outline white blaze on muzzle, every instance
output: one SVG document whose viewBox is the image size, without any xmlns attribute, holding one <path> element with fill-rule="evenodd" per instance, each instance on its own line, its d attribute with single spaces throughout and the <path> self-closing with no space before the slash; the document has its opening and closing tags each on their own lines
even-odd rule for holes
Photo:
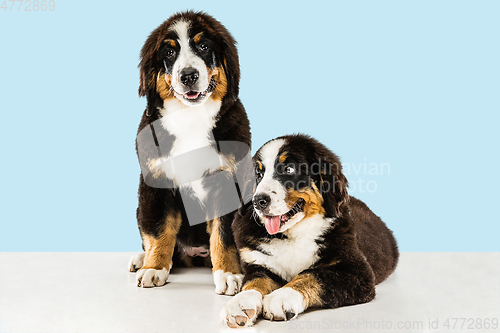
<svg viewBox="0 0 500 333">
<path fill-rule="evenodd" d="M 191 91 L 202 92 L 208 89 L 209 83 L 209 74 L 204 60 L 194 53 L 190 46 L 189 35 L 190 22 L 184 20 L 180 20 L 173 25 L 173 29 L 179 37 L 178 42 L 180 47 L 180 51 L 178 57 L 175 62 L 172 71 L 172 86 L 177 94 L 183 95 Z M 193 86 L 186 86 L 181 82 L 180 77 L 183 70 L 188 68 L 192 68 L 198 71 L 199 76 L 196 82 Z"/>
<path fill-rule="evenodd" d="M 285 186 L 278 181 L 279 180 L 273 178 L 275 171 L 275 165 L 280 149 L 285 143 L 285 139 L 278 139 L 270 142 L 261 148 L 260 155 L 262 160 L 262 164 L 265 170 L 264 175 L 257 187 L 255 192 L 254 197 L 259 194 L 266 194 L 271 198 L 266 215 L 280 215 L 286 213 L 289 209 L 285 202 L 286 192 Z M 264 213 L 257 211 L 260 217 L 264 217 Z"/>
</svg>

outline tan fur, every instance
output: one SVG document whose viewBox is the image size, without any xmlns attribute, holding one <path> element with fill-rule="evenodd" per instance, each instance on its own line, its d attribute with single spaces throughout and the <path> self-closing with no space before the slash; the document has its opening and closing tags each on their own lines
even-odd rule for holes
<svg viewBox="0 0 500 333">
<path fill-rule="evenodd" d="M 284 163 L 287 157 L 288 152 L 284 152 L 279 158 L 279 162 L 282 163 Z"/>
<path fill-rule="evenodd" d="M 212 70 L 212 69 L 207 68 L 209 74 L 209 78 L 213 77 L 216 84 L 216 86 L 210 98 L 217 101 L 220 100 L 226 95 L 228 86 L 226 75 L 223 69 L 217 67 Z"/>
<path fill-rule="evenodd" d="M 169 99 L 174 97 L 173 91 L 171 89 L 171 79 L 172 81 L 171 75 L 164 74 L 160 75 L 160 73 L 157 77 L 157 85 L 156 83 L 157 88 L 156 89 L 163 101 L 164 100 Z"/>
<path fill-rule="evenodd" d="M 322 289 L 318 282 L 313 275 L 309 274 L 299 274 L 293 278 L 293 279 L 283 287 L 289 287 L 295 290 L 301 294 L 304 298 L 306 304 L 306 308 L 311 307 L 318 307 L 322 306 L 322 303 L 320 294 Z"/>
<path fill-rule="evenodd" d="M 168 43 L 171 47 L 175 47 L 176 43 L 174 40 L 170 39 L 166 39 L 165 41 L 164 39 L 164 43 Z"/>
<path fill-rule="evenodd" d="M 160 270 L 164 268 L 169 269 L 172 267 L 172 258 L 176 241 L 176 237 L 182 222 L 180 213 L 173 215 L 168 215 L 164 223 L 164 227 L 159 237 L 156 238 L 146 234 L 142 235 L 144 250 L 145 248 L 145 255 L 143 269 L 148 269 L 150 268 Z"/>
<path fill-rule="evenodd" d="M 245 284 L 245 285 L 242 289 L 242 291 L 250 290 L 254 290 L 258 291 L 264 296 L 281 287 L 280 286 L 277 282 L 266 276 L 263 277 L 260 277 L 252 280 Z"/>
<path fill-rule="evenodd" d="M 262 163 L 260 161 L 256 161 L 256 162 L 260 171 L 261 170 L 263 169 Z"/>
<path fill-rule="evenodd" d="M 287 192 L 285 200 L 290 209 L 294 205 L 296 201 L 300 198 L 304 199 L 305 202 L 303 211 L 305 215 L 304 219 L 319 214 L 324 214 L 325 210 L 322 205 L 323 203 L 323 198 L 320 192 L 314 183 L 311 184 L 312 189 L 308 188 L 301 190 L 290 190 Z"/>
<path fill-rule="evenodd" d="M 195 43 L 198 43 L 200 41 L 201 37 L 203 34 L 203 32 L 199 32 L 201 33 L 196 34 L 193 39 Z"/>
<path fill-rule="evenodd" d="M 220 221 L 219 219 L 214 219 L 211 223 L 207 224 L 207 230 L 210 226 L 210 253 L 213 267 L 212 268 L 213 271 L 221 270 L 224 272 L 229 272 L 235 274 L 241 274 L 241 270 L 238 252 L 234 245 L 227 247 L 223 244 L 220 238 L 219 232 L 218 232 Z"/>
</svg>

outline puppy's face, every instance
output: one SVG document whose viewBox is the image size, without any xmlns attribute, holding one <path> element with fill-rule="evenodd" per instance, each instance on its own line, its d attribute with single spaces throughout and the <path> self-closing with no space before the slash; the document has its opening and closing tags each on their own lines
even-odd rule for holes
<svg viewBox="0 0 500 333">
<path fill-rule="evenodd" d="M 158 27 L 148 38 L 141 52 L 141 83 L 139 89 L 139 95 L 151 97 L 151 92 L 156 93 L 163 101 L 175 98 L 188 106 L 194 106 L 202 104 L 210 98 L 217 100 L 221 100 L 228 96 L 235 99 L 238 93 L 239 71 L 238 58 L 234 40 L 223 26 L 213 18 L 202 13 L 187 12 L 175 15 Z"/>
<path fill-rule="evenodd" d="M 175 22 L 166 36 L 160 49 L 159 55 L 164 67 L 164 74 L 158 78 L 166 82 L 158 82 L 159 90 L 160 94 L 169 93 L 188 106 L 198 105 L 204 103 L 212 94 L 217 84 L 216 82 L 220 83 L 222 74 L 217 66 L 216 56 L 217 46 L 211 38 L 208 32 L 204 31 L 201 26 L 195 27 L 189 21 L 183 20 Z"/>
<path fill-rule="evenodd" d="M 308 137 L 299 135 L 279 138 L 266 143 L 255 155 L 254 160 L 257 184 L 253 198 L 254 209 L 269 234 L 275 234 L 289 229 L 298 223 L 316 215 L 321 215 L 327 217 L 337 217 L 340 212 L 340 206 L 344 204 L 347 199 L 347 181 L 341 171 L 341 165 L 337 157 L 317 141 Z"/>
</svg>

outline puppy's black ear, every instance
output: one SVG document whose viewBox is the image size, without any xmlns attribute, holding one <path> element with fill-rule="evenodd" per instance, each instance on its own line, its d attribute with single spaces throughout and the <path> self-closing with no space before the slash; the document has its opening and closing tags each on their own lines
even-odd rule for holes
<svg viewBox="0 0 500 333">
<path fill-rule="evenodd" d="M 225 98 L 234 101 L 238 98 L 239 92 L 240 69 L 239 64 L 239 60 L 237 50 L 235 45 L 236 43 L 227 31 L 227 35 L 222 39 L 222 56 L 221 65 L 225 73 L 227 81 L 227 90 Z"/>
<path fill-rule="evenodd" d="M 342 166 L 337 156 L 329 152 L 319 157 L 322 166 L 320 178 L 321 188 L 320 190 L 324 200 L 323 205 L 326 217 L 340 217 L 343 207 L 347 204 L 349 199 L 348 188 L 348 182 L 342 171 Z"/>
<path fill-rule="evenodd" d="M 138 91 L 139 96 L 141 97 L 146 96 L 148 91 L 152 89 L 154 89 L 154 78 L 154 74 L 152 66 L 151 61 L 141 61 L 140 68 L 140 83 Z"/>
<path fill-rule="evenodd" d="M 140 75 L 140 83 L 138 91 L 140 97 L 148 95 L 148 91 L 154 91 L 156 85 L 155 58 L 156 53 L 158 49 L 158 41 L 159 37 L 158 28 L 152 32 L 146 41 L 141 50 L 140 61 L 139 65 Z"/>
</svg>

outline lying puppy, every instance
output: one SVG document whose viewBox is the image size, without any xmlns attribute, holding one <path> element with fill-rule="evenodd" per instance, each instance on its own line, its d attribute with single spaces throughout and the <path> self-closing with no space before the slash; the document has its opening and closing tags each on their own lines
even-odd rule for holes
<svg viewBox="0 0 500 333">
<path fill-rule="evenodd" d="M 211 259 L 217 293 L 233 295 L 239 290 L 242 278 L 238 255 L 232 234 L 231 227 L 235 211 L 241 206 L 235 185 L 237 165 L 250 150 L 250 126 L 245 110 L 238 97 L 240 76 L 238 55 L 234 39 L 223 25 L 212 17 L 202 12 L 187 11 L 173 15 L 150 34 L 141 51 L 139 95 L 147 97 L 147 107 L 140 122 L 136 145 L 141 167 L 137 220 L 145 252 L 134 256 L 129 263 L 129 270 L 137 273 L 137 284 L 141 287 L 162 287 L 167 281 L 174 257 L 181 256 L 190 262 L 193 257 Z M 233 201 L 226 200 L 227 196 L 236 197 Z"/>
<path fill-rule="evenodd" d="M 347 194 L 348 183 L 343 173 L 339 158 L 316 140 L 304 135 L 290 135 L 271 140 L 258 150 L 254 157 L 257 185 L 253 198 L 253 204 L 242 208 L 236 216 L 232 226 L 244 270 L 243 291 L 230 300 L 220 312 L 222 321 L 229 327 L 234 328 L 252 325 L 260 314 L 270 320 L 289 320 L 310 307 L 334 308 L 368 302 L 375 297 L 375 285 L 385 280 L 395 269 L 399 255 L 397 245 L 392 233 L 381 220 L 361 201 Z"/>
</svg>

